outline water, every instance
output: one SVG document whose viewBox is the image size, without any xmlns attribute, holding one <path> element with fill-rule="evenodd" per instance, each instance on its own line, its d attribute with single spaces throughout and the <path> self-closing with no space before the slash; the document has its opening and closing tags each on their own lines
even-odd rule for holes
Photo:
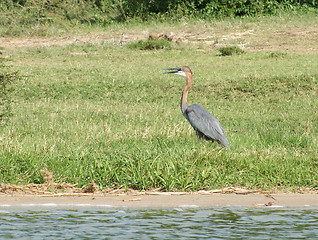
<svg viewBox="0 0 318 240">
<path fill-rule="evenodd" d="M 46 206 L 38 207 L 22 207 L 16 208 L 1 206 L 0 211 L 0 239 L 106 239 L 185 239 L 258 239 L 318 239 L 318 208 L 242 208 L 237 207 L 225 208 L 189 208 L 155 209 L 140 208 L 142 209 L 102 207 L 89 207 L 85 206 L 69 207 Z"/>
</svg>

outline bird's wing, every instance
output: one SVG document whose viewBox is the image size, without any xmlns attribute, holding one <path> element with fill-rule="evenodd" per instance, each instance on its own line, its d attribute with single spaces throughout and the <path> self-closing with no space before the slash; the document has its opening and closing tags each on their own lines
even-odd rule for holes
<svg viewBox="0 0 318 240">
<path fill-rule="evenodd" d="M 187 119 L 195 130 L 197 130 L 201 132 L 208 137 L 217 140 L 222 141 L 222 139 L 226 139 L 224 130 L 223 129 L 220 123 L 215 117 L 202 107 L 200 105 L 194 104 L 189 106 L 186 110 Z"/>
</svg>

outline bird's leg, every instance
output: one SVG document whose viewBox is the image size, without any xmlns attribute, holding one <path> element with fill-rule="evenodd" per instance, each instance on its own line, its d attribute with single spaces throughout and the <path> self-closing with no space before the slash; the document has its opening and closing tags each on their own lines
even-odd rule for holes
<svg viewBox="0 0 318 240">
<path fill-rule="evenodd" d="M 199 132 L 201 131 L 196 130 L 196 135 L 199 141 L 200 141 L 203 136 L 203 133 Z"/>
</svg>

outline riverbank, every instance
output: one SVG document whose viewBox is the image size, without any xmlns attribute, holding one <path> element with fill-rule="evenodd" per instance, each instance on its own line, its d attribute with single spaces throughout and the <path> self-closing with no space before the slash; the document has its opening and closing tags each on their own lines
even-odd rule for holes
<svg viewBox="0 0 318 240">
<path fill-rule="evenodd" d="M 222 207 L 233 206 L 256 207 L 283 207 L 318 206 L 318 194 L 312 193 L 277 193 L 273 194 L 261 193 L 250 193 L 246 194 L 230 193 L 214 193 L 202 192 L 186 193 L 164 192 L 154 192 L 150 193 L 144 193 L 134 194 L 128 193 L 114 194 L 100 193 L 96 194 L 92 193 L 73 194 L 37 195 L 8 195 L 6 194 L 0 195 L 0 207 L 38 206 L 57 207 L 87 206 L 104 207 L 152 207 L 159 208 L 182 207 Z"/>
<path fill-rule="evenodd" d="M 289 15 L 242 19 L 228 19 L 212 22 L 162 23 L 132 24 L 88 32 L 84 29 L 79 34 L 65 36 L 22 38 L 0 38 L 0 49 L 5 71 L 20 74 L 16 80 L 8 79 L 6 102 L 11 102 L 6 121 L 0 129 L 0 183 L 11 185 L 2 187 L 6 194 L 27 189 L 23 194 L 41 194 L 74 191 L 73 186 L 80 188 L 76 192 L 95 192 L 96 188 L 101 190 L 124 189 L 195 192 L 204 189 L 220 189 L 230 186 L 237 186 L 248 189 L 276 190 L 296 192 L 300 189 L 317 189 L 317 143 L 318 129 L 316 123 L 318 110 L 317 91 L 318 87 L 317 36 L 317 15 Z M 194 80 L 189 97 L 189 104 L 197 103 L 213 114 L 221 122 L 231 146 L 227 149 L 220 149 L 217 144 L 197 140 L 195 133 L 180 111 L 179 103 L 184 81 L 180 78 L 164 75 L 160 69 L 188 65 L 193 70 Z M 130 43 L 165 38 L 172 45 L 169 49 L 141 50 L 128 47 Z M 246 53 L 221 56 L 219 48 L 233 46 L 239 48 Z"/>
</svg>

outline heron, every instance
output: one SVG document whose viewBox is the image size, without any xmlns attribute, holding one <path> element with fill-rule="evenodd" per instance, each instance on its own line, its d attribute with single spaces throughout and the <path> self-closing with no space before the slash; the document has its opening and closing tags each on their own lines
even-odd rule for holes
<svg viewBox="0 0 318 240">
<path fill-rule="evenodd" d="M 181 102 L 180 104 L 181 110 L 184 116 L 196 132 L 197 137 L 200 141 L 202 138 L 206 140 L 219 143 L 223 147 L 227 147 L 229 143 L 226 137 L 224 130 L 221 125 L 219 121 L 210 113 L 198 104 L 193 104 L 189 106 L 187 102 L 187 98 L 189 90 L 192 84 L 192 73 L 191 69 L 187 66 L 183 66 L 175 68 L 170 68 L 162 69 L 168 71 L 163 74 L 175 74 L 180 75 L 185 78 L 186 82 L 186 86 L 183 90 L 181 97 Z"/>
</svg>

